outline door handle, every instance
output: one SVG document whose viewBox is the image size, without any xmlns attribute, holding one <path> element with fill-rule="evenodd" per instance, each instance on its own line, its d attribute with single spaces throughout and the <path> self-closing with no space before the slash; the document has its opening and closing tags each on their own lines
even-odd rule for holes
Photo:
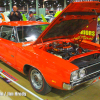
<svg viewBox="0 0 100 100">
<path fill-rule="evenodd" d="M 11 57 L 14 57 L 12 54 Z"/>
</svg>

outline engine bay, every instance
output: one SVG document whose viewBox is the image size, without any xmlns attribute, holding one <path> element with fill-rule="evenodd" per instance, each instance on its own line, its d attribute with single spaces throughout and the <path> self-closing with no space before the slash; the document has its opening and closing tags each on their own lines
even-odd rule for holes
<svg viewBox="0 0 100 100">
<path fill-rule="evenodd" d="M 88 52 L 92 51 L 90 50 L 85 48 L 85 49 L 81 47 L 80 47 L 79 43 L 80 45 L 80 41 L 77 41 L 73 43 L 71 42 L 60 41 L 56 41 L 45 45 L 44 50 L 58 57 L 63 59 L 68 60 L 73 56 L 74 56 Z"/>
</svg>

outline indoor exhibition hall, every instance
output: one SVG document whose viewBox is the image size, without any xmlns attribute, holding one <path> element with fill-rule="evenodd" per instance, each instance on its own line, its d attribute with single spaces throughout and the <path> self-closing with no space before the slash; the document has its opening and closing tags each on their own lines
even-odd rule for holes
<svg viewBox="0 0 100 100">
<path fill-rule="evenodd" d="M 100 0 L 0 0 L 0 100 L 100 100 Z"/>
</svg>

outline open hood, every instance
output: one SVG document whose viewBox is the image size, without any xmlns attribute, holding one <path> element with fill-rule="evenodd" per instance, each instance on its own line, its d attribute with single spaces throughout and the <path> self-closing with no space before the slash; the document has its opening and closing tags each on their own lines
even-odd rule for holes
<svg viewBox="0 0 100 100">
<path fill-rule="evenodd" d="M 97 22 L 96 20 L 97 18 L 100 14 L 100 2 L 95 2 L 91 1 L 93 2 L 74 2 L 67 6 L 53 21 L 45 30 L 39 37 L 35 42 L 34 44 L 35 44 L 43 42 L 50 40 L 58 39 L 63 38 L 75 38 L 77 36 L 84 35 L 85 33 L 83 32 L 84 33 L 80 32 L 85 29 L 86 28 L 87 28 L 86 35 L 87 35 L 89 39 L 90 37 L 91 42 L 92 40 L 95 36 L 95 34 L 94 30 L 96 30 L 96 26 Z M 91 23 L 94 26 L 92 27 L 91 28 Z M 88 27 L 91 29 L 92 30 L 88 30 Z"/>
</svg>

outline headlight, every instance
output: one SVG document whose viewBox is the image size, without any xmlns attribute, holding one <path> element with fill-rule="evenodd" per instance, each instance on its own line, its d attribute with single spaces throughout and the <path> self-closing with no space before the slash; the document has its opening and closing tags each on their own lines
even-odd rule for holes
<svg viewBox="0 0 100 100">
<path fill-rule="evenodd" d="M 76 81 L 78 78 L 78 71 L 74 71 L 73 73 L 72 71 L 71 77 L 71 81 Z"/>
<path fill-rule="evenodd" d="M 85 69 L 80 69 L 79 74 L 79 78 L 83 78 L 86 74 Z"/>
</svg>

